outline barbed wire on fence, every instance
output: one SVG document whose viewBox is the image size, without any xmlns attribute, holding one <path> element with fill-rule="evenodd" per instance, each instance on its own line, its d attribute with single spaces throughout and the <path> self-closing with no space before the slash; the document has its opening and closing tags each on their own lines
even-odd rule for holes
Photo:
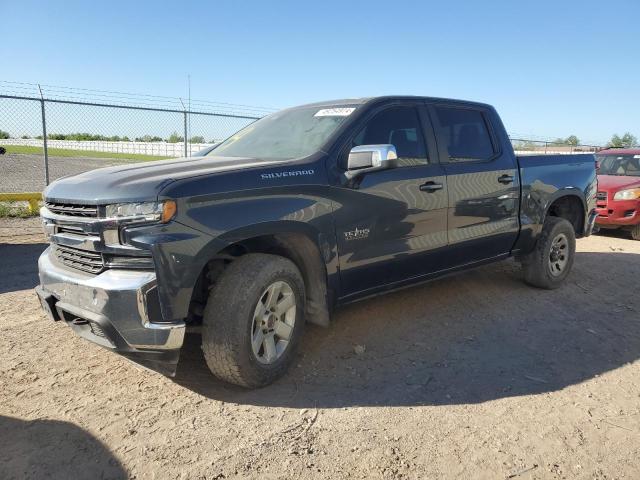
<svg viewBox="0 0 640 480">
<path fill-rule="evenodd" d="M 0 80 L 0 94 L 18 96 L 35 97 L 39 98 L 41 95 L 50 100 L 58 100 L 77 101 L 85 103 L 100 103 L 128 107 L 136 106 L 174 110 L 186 110 L 185 105 L 198 106 L 194 109 L 209 113 L 214 113 L 262 117 L 278 110 L 277 108 L 224 102 L 218 102 L 204 99 L 166 96 L 106 90 L 101 90 L 31 83 Z"/>
</svg>

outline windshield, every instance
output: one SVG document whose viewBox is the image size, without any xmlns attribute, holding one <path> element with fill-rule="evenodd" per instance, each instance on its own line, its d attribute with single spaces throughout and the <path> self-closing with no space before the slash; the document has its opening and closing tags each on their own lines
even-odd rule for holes
<svg viewBox="0 0 640 480">
<path fill-rule="evenodd" d="M 640 155 L 630 155 L 599 155 L 595 157 L 599 164 L 599 168 L 598 173 L 602 175 L 636 176 L 640 176 Z"/>
<path fill-rule="evenodd" d="M 332 107 L 305 107 L 286 110 L 272 114 L 257 121 L 241 130 L 220 144 L 208 155 L 270 159 L 293 159 L 307 156 L 319 151 L 322 146 L 351 113 L 355 110 L 356 106 L 349 106 L 341 105 Z"/>
</svg>

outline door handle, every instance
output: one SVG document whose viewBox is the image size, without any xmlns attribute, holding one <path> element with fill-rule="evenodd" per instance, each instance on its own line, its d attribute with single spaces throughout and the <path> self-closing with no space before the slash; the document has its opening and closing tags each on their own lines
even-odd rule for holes
<svg viewBox="0 0 640 480">
<path fill-rule="evenodd" d="M 511 175 L 505 174 L 498 178 L 498 182 L 505 184 L 513 183 L 514 179 L 515 178 Z"/>
<path fill-rule="evenodd" d="M 430 192 L 434 192 L 442 189 L 443 187 L 442 183 L 438 183 L 431 181 L 430 181 L 423 184 L 419 187 L 421 191 Z"/>
</svg>

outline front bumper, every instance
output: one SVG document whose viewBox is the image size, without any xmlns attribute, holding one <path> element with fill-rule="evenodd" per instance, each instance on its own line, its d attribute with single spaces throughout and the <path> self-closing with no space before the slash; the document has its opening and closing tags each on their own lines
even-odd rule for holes
<svg viewBox="0 0 640 480">
<path fill-rule="evenodd" d="M 184 322 L 159 323 L 162 318 L 159 307 L 155 273 L 151 271 L 142 271 L 109 269 L 97 275 L 88 274 L 62 266 L 52 253 L 52 248 L 47 248 L 38 261 L 40 285 L 36 290 L 43 306 L 55 320 L 65 321 L 79 335 L 95 343 L 119 353 L 136 362 L 167 375 L 174 376 L 186 328 Z"/>
<path fill-rule="evenodd" d="M 640 202 L 637 200 L 620 200 L 614 201 L 612 200 L 605 203 L 598 204 L 597 209 L 598 217 L 597 215 L 596 223 L 601 226 L 632 226 L 640 223 Z"/>
</svg>

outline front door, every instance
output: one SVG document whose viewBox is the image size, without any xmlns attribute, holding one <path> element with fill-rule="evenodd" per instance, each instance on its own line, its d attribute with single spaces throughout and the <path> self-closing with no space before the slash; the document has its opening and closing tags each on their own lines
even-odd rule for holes
<svg viewBox="0 0 640 480">
<path fill-rule="evenodd" d="M 443 169 L 438 163 L 435 142 L 426 109 L 417 103 L 382 107 L 357 130 L 350 142 L 349 148 L 362 145 L 391 144 L 395 146 L 398 154 L 398 165 L 394 168 L 361 175 L 356 182 L 337 186 L 335 216 L 343 296 L 370 291 L 383 286 L 392 286 L 397 282 L 442 268 L 442 258 L 438 256 L 439 249 L 447 246 L 447 183 Z"/>
</svg>

